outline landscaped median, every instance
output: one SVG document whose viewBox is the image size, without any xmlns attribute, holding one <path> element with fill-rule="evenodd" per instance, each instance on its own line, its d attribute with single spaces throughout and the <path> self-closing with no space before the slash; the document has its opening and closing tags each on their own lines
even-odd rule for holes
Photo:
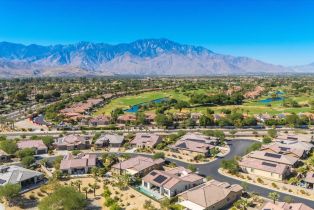
<svg viewBox="0 0 314 210">
<path fill-rule="evenodd" d="M 291 185 L 276 181 L 266 179 L 249 174 L 240 173 L 236 174 L 231 174 L 229 173 L 225 170 L 221 168 L 217 171 L 222 175 L 225 176 L 241 181 L 261 187 L 273 190 L 279 192 L 287 194 L 305 199 L 312 200 L 314 200 L 314 191 L 296 186 Z"/>
</svg>

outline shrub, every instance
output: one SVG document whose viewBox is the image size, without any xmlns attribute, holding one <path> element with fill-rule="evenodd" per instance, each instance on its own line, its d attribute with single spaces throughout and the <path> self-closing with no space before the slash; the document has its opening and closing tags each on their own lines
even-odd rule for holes
<svg viewBox="0 0 314 210">
<path fill-rule="evenodd" d="M 267 144 L 271 143 L 272 140 L 271 139 L 269 136 L 264 136 L 263 139 L 263 144 Z"/>
<path fill-rule="evenodd" d="M 238 173 L 240 169 L 237 161 L 235 160 L 237 159 L 232 159 L 230 160 L 222 160 L 221 165 L 222 168 L 226 170 L 230 173 L 232 174 L 236 174 Z"/>
<path fill-rule="evenodd" d="M 278 188 L 277 184 L 273 183 L 271 183 L 272 187 L 277 188 Z"/>
<path fill-rule="evenodd" d="M 261 183 L 262 185 L 264 182 L 261 178 L 257 178 L 257 182 Z"/>
</svg>

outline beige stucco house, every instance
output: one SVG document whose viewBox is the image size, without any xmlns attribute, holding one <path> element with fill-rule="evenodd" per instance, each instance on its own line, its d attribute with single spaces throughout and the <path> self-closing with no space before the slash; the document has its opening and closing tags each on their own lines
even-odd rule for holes
<svg viewBox="0 0 314 210">
<path fill-rule="evenodd" d="M 230 206 L 232 203 L 241 197 L 243 188 L 239 185 L 231 185 L 225 182 L 221 182 L 214 180 L 208 182 L 186 191 L 178 195 L 179 204 L 184 207 L 185 210 L 216 210 L 223 209 Z"/>
</svg>

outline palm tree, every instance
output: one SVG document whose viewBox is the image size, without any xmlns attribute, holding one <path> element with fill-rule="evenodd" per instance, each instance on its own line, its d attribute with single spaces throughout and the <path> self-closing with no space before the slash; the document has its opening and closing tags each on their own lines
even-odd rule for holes
<svg viewBox="0 0 314 210">
<path fill-rule="evenodd" d="M 74 185 L 78 188 L 79 192 L 81 192 L 81 188 L 82 182 L 81 180 L 78 180 L 74 182 Z"/>
<path fill-rule="evenodd" d="M 99 184 L 98 186 L 96 182 L 92 184 L 89 184 L 89 187 L 93 190 L 94 198 L 96 195 L 96 189 L 99 189 Z"/>
<path fill-rule="evenodd" d="M 86 198 L 87 200 L 88 198 L 88 191 L 89 191 L 88 187 L 84 187 L 81 189 L 85 192 Z"/>
<path fill-rule="evenodd" d="M 271 200 L 272 198 L 274 205 L 276 202 L 280 197 L 280 195 L 276 192 L 270 192 L 268 195 L 268 196 Z"/>
<path fill-rule="evenodd" d="M 236 209 L 246 210 L 249 205 L 249 203 L 247 199 L 241 199 L 239 200 L 234 203 L 234 207 L 238 208 Z"/>
</svg>

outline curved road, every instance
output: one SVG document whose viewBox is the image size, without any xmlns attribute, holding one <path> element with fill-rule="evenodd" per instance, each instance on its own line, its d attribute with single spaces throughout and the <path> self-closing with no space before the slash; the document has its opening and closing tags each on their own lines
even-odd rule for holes
<svg viewBox="0 0 314 210">
<path fill-rule="evenodd" d="M 230 153 L 228 154 L 223 158 L 217 159 L 217 160 L 210 163 L 205 164 L 201 164 L 195 165 L 198 169 L 199 173 L 204 175 L 209 176 L 219 181 L 227 182 L 231 184 L 240 184 L 240 186 L 242 182 L 236 179 L 224 176 L 219 173 L 218 172 L 222 159 L 231 159 L 236 156 L 244 156 L 246 149 L 253 143 L 257 141 L 240 139 L 234 139 L 236 140 L 228 141 L 228 143 L 230 147 Z M 248 183 L 247 182 L 248 187 L 248 191 L 252 192 L 256 192 L 262 196 L 267 197 L 269 193 L 275 191 L 275 190 L 270 189 L 261 187 Z M 309 200 L 290 195 L 284 193 L 278 192 L 280 196 L 280 200 L 281 200 L 286 196 L 290 196 L 293 198 L 294 202 L 301 202 L 313 208 L 314 208 L 314 201 Z M 183 166 L 185 167 L 190 164 L 188 164 L 177 160 L 171 159 L 167 159 L 175 163 L 179 166 Z"/>
</svg>

